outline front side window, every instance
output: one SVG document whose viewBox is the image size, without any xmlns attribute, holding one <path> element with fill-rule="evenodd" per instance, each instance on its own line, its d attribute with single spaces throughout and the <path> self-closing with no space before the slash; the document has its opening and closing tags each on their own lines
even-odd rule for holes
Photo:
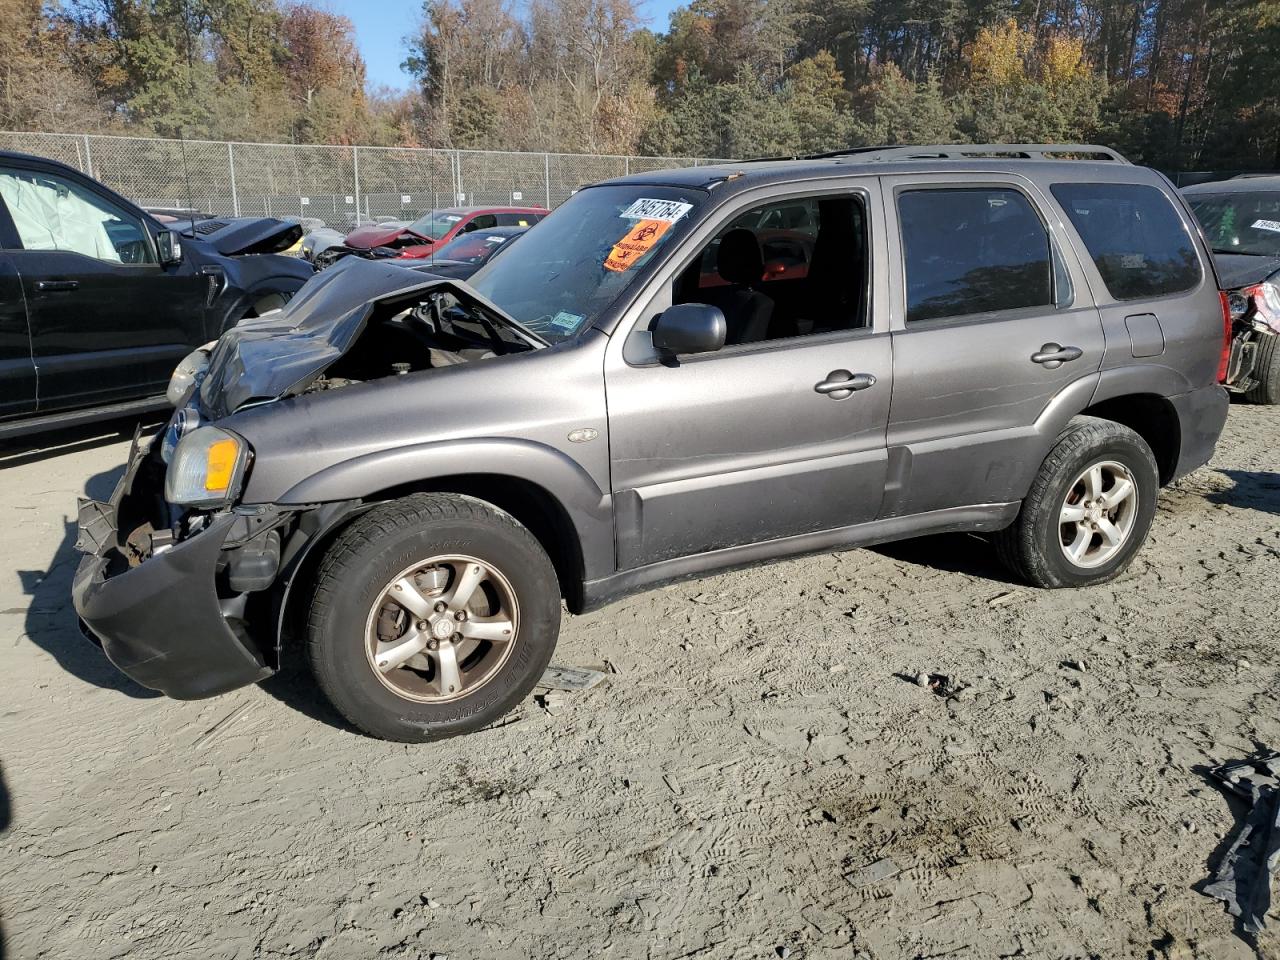
<svg viewBox="0 0 1280 960">
<path fill-rule="evenodd" d="M 1165 296 L 1191 290 L 1201 281 L 1202 271 L 1190 233 L 1168 197 L 1160 190 L 1149 185 L 1114 183 L 1058 183 L 1050 188 L 1082 239 L 1112 297 L 1123 300 Z"/>
<path fill-rule="evenodd" d="M 867 213 L 862 195 L 848 193 L 771 202 L 733 216 L 706 245 L 697 259 L 675 279 L 672 303 L 704 303 L 719 307 L 726 317 L 727 346 L 858 328 L 869 325 Z"/>
<path fill-rule="evenodd" d="M 1189 194 L 1187 198 L 1202 226 L 1215 253 L 1280 257 L 1280 192 L 1264 191 L 1250 191 L 1241 193 Z"/>
<path fill-rule="evenodd" d="M 498 226 L 515 226 L 526 227 L 531 226 L 542 219 L 541 215 L 528 213 L 499 213 L 496 218 Z"/>
<path fill-rule="evenodd" d="M 469 281 L 470 286 L 524 325 L 552 343 L 567 340 L 592 323 L 634 280 L 646 273 L 706 196 L 701 190 L 639 185 L 606 185 L 580 190 L 537 226 L 536 241 L 523 240 L 489 261 Z"/>
<path fill-rule="evenodd" d="M 0 194 L 12 217 L 22 247 L 27 250 L 53 250 L 73 252 L 104 261 L 127 264 L 149 264 L 155 261 L 149 237 L 139 221 L 110 201 L 70 180 L 47 173 L 14 169 L 0 169 Z"/>
<path fill-rule="evenodd" d="M 904 191 L 898 198 L 906 279 L 907 323 L 942 318 L 953 318 L 993 312 L 1054 305 L 1054 267 L 1049 236 L 1041 219 L 1022 192 L 1009 188 L 947 188 Z"/>
</svg>

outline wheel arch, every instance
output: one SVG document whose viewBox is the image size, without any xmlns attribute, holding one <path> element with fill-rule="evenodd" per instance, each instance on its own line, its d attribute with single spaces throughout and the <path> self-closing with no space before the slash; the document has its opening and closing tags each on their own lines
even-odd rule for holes
<svg viewBox="0 0 1280 960">
<path fill-rule="evenodd" d="M 1181 452 L 1181 426 L 1176 408 L 1166 397 L 1150 393 L 1137 393 L 1110 397 L 1092 404 L 1080 414 L 1118 423 L 1131 429 L 1141 437 L 1151 449 L 1157 464 L 1161 486 L 1167 485 L 1175 477 Z"/>
<path fill-rule="evenodd" d="M 401 481 L 372 490 L 357 498 L 332 501 L 309 513 L 292 536 L 303 535 L 295 555 L 289 559 L 287 575 L 277 590 L 274 621 L 277 667 L 283 660 L 283 643 L 294 630 L 317 566 L 331 542 L 357 517 L 373 507 L 416 493 L 450 493 L 474 497 L 509 513 L 533 534 L 553 562 L 561 595 L 572 613 L 584 610 L 583 584 L 589 568 L 581 529 L 563 502 L 547 487 L 528 478 L 499 472 L 459 472 Z"/>
</svg>

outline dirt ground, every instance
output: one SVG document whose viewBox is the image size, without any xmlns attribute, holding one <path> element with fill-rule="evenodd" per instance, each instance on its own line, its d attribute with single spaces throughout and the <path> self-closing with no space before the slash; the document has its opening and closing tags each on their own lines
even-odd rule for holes
<svg viewBox="0 0 1280 960">
<path fill-rule="evenodd" d="M 1119 583 L 1075 592 L 1030 590 L 1007 580 L 984 541 L 960 535 L 793 561 L 669 587 L 566 622 L 555 662 L 608 670 L 606 684 L 547 708 L 530 699 L 500 727 L 440 744 L 408 747 L 372 741 L 343 728 L 296 673 L 213 700 L 185 703 L 154 697 L 117 674 L 77 633 L 69 602 L 75 495 L 109 493 L 127 443 L 89 431 L 61 438 L 58 450 L 0 450 L 7 562 L 0 580 L 0 917 L 9 960 L 289 958 L 682 958 L 1280 958 L 1274 931 L 1253 947 L 1237 936 L 1221 905 L 1195 891 L 1244 811 L 1205 779 L 1204 767 L 1280 743 L 1276 623 L 1280 564 L 1280 409 L 1235 406 L 1216 461 L 1163 493 L 1151 541 Z M 948 698 L 912 681 L 921 672 L 945 675 L 959 692 Z"/>
</svg>

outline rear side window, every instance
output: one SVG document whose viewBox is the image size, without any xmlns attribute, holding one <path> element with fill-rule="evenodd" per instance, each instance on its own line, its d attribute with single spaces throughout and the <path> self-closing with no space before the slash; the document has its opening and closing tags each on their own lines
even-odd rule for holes
<svg viewBox="0 0 1280 960">
<path fill-rule="evenodd" d="M 908 322 L 1054 305 L 1054 276 L 1049 237 L 1040 217 L 1023 194 L 1011 188 L 916 189 L 899 194 L 898 201 L 905 263 Z"/>
<path fill-rule="evenodd" d="M 1160 297 L 1188 291 L 1201 282 L 1202 270 L 1191 235 L 1169 198 L 1160 190 L 1149 185 L 1100 183 L 1060 183 L 1050 187 L 1081 237 L 1111 296 L 1118 300 Z"/>
</svg>

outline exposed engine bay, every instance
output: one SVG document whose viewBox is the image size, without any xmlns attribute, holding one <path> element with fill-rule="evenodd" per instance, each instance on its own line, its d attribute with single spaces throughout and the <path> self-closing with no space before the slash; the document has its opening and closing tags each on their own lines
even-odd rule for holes
<svg viewBox="0 0 1280 960">
<path fill-rule="evenodd" d="M 350 384 L 488 359 L 504 354 L 532 349 L 527 343 L 507 335 L 480 309 L 466 307 L 453 293 L 432 291 L 424 299 L 409 306 L 390 304 L 380 305 L 366 323 L 364 330 L 349 349 L 301 392 L 336 389 Z"/>
<path fill-rule="evenodd" d="M 198 383 L 201 419 L 217 419 L 242 407 L 286 396 L 345 387 L 352 384 L 472 362 L 545 347 L 547 342 L 459 281 L 432 277 L 385 263 L 349 257 L 332 270 L 316 275 L 283 310 L 237 324 L 209 350 L 180 364 L 185 376 Z"/>
</svg>

